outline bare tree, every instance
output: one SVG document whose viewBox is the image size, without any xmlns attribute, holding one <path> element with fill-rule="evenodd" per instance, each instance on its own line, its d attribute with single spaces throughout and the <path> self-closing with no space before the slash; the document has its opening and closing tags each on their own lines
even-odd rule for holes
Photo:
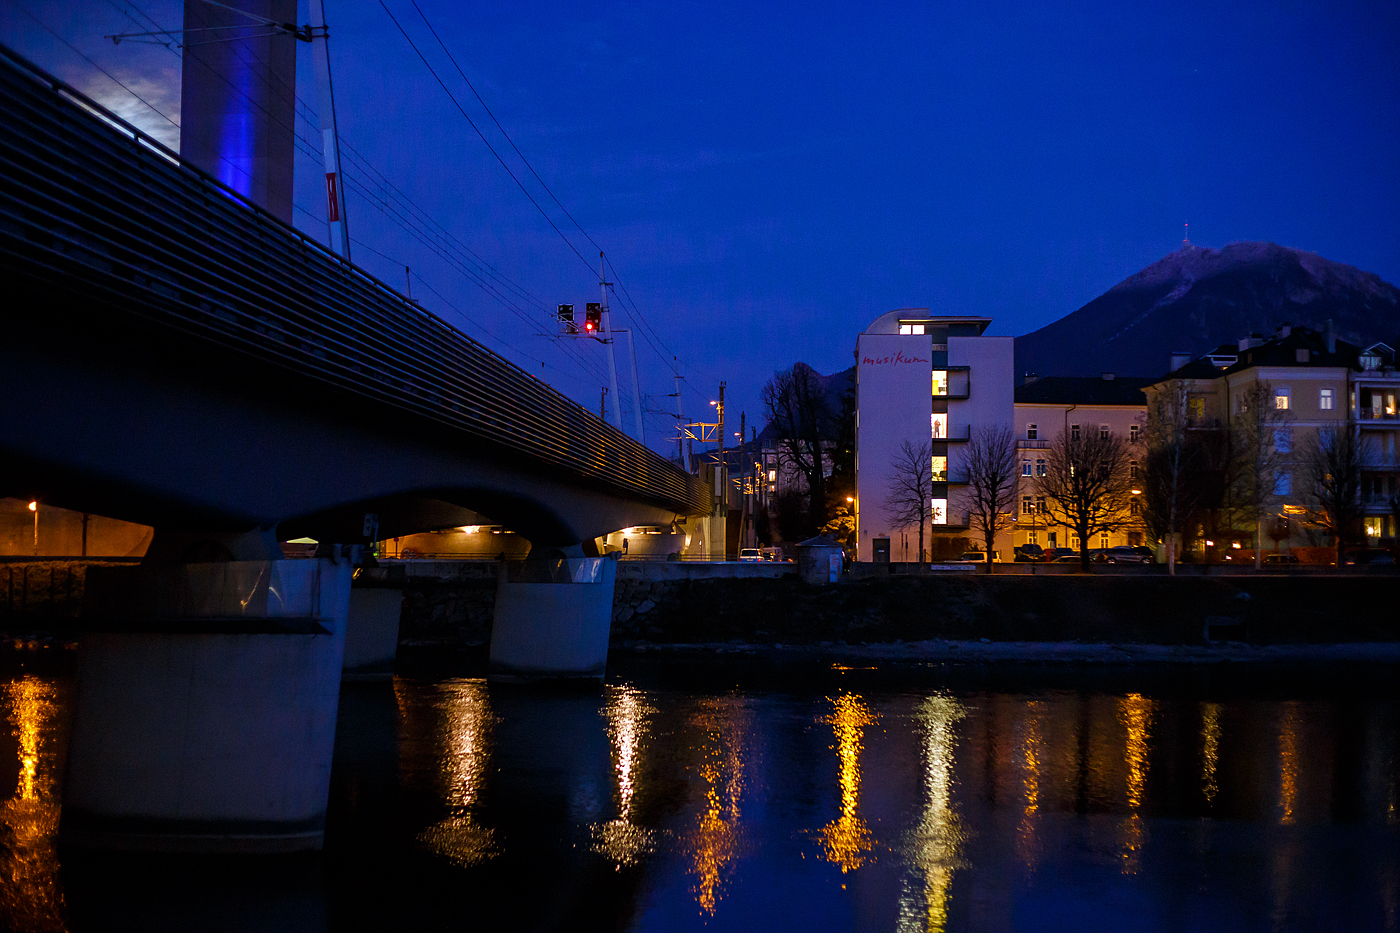
<svg viewBox="0 0 1400 933">
<path fill-rule="evenodd" d="M 1199 485 L 1190 482 L 1196 450 L 1190 443 L 1187 382 L 1173 379 L 1151 397 L 1148 408 L 1144 441 L 1146 446 L 1143 468 L 1144 517 L 1151 530 L 1165 543 L 1169 573 L 1174 575 L 1180 534 L 1187 517 L 1197 505 Z"/>
<path fill-rule="evenodd" d="M 1254 552 L 1256 570 L 1262 565 L 1262 527 L 1266 512 L 1279 497 L 1280 477 L 1286 473 L 1292 446 L 1291 416 L 1287 409 L 1278 409 L 1271 383 L 1261 380 L 1245 388 L 1235 399 L 1236 408 L 1229 428 L 1234 436 L 1232 448 L 1239 461 L 1234 473 L 1235 490 L 1232 498 L 1240 517 L 1254 525 Z"/>
<path fill-rule="evenodd" d="M 1342 568 L 1344 540 L 1353 535 L 1363 515 L 1361 496 L 1361 475 L 1370 461 L 1369 448 L 1357 430 L 1347 424 L 1320 429 L 1301 446 L 1298 459 L 1301 498 L 1310 511 L 1306 523 L 1333 536 L 1337 553 L 1337 567 Z"/>
<path fill-rule="evenodd" d="M 808 523 L 813 533 L 824 524 L 826 515 L 826 473 L 825 450 L 832 440 L 834 421 L 820 377 L 807 365 L 799 362 L 787 370 L 777 372 L 762 389 L 762 398 L 768 419 L 778 436 L 780 460 L 792 466 L 805 478 L 808 489 Z"/>
<path fill-rule="evenodd" d="M 932 484 L 932 445 L 929 440 L 918 444 L 905 440 L 891 466 L 884 506 L 893 524 L 897 527 L 905 528 L 918 524 L 919 561 L 924 561 L 924 526 L 930 516 Z"/>
<path fill-rule="evenodd" d="M 1008 426 L 985 426 L 976 432 L 967 446 L 963 461 L 966 470 L 967 498 L 970 526 L 980 533 L 984 542 L 987 572 L 992 573 L 993 546 L 997 533 L 1013 525 L 1017 486 L 1017 458 L 1014 434 Z"/>
<path fill-rule="evenodd" d="M 1051 444 L 1046 453 L 1046 474 L 1035 479 L 1036 490 L 1044 496 L 1052 519 L 1071 528 L 1079 535 L 1081 571 L 1087 572 L 1089 564 L 1088 552 L 1091 535 L 1115 531 L 1137 521 L 1130 511 L 1132 485 L 1129 470 L 1130 447 L 1123 437 L 1109 432 L 1087 431 L 1077 437 L 1061 433 Z"/>
</svg>

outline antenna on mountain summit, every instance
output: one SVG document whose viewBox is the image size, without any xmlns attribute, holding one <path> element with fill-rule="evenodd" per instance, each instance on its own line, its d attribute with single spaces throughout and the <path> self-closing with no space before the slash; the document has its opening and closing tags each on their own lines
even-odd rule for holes
<svg viewBox="0 0 1400 933">
<path fill-rule="evenodd" d="M 1189 222 L 1184 222 L 1184 230 L 1183 247 L 1190 247 L 1191 245 L 1189 238 Z"/>
</svg>

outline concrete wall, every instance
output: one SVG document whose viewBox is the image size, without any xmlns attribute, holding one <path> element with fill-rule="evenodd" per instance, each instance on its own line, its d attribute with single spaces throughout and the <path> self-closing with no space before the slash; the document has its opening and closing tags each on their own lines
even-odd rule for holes
<svg viewBox="0 0 1400 933">
<path fill-rule="evenodd" d="M 153 531 L 150 527 L 96 515 L 87 515 L 86 543 L 84 547 L 84 514 L 39 502 L 36 511 L 29 510 L 29 500 L 12 498 L 0 499 L 0 556 L 42 557 L 142 557 L 150 543 Z M 36 555 L 35 534 L 35 511 L 38 515 L 38 542 Z"/>
</svg>

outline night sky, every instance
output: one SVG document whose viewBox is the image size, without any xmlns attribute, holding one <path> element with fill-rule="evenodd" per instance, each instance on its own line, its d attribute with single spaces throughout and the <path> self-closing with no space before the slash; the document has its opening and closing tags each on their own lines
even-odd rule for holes
<svg viewBox="0 0 1400 933">
<path fill-rule="evenodd" d="M 774 370 L 802 359 L 826 374 L 851 365 L 856 334 L 877 315 L 900 306 L 992 316 L 991 334 L 1023 334 L 1067 314 L 1180 245 L 1186 220 L 1195 245 L 1270 239 L 1400 281 L 1400 4 L 1274 2 L 1137 4 L 951 3 L 929 4 L 501 4 L 417 0 L 485 102 L 567 211 L 607 253 L 649 328 L 637 347 L 653 448 L 673 437 L 671 355 L 679 356 L 687 414 L 696 417 L 726 378 L 731 422 L 759 415 L 759 388 Z M 412 265 L 414 297 L 473 337 L 597 411 L 605 354 L 598 343 L 550 339 L 554 305 L 598 300 L 597 278 L 527 199 L 426 69 L 377 0 L 326 0 L 342 140 L 501 277 L 517 308 L 511 310 L 402 231 L 377 202 L 352 187 L 348 210 L 357 261 L 399 289 Z M 178 121 L 179 54 L 163 47 L 104 41 L 103 34 L 178 27 L 182 5 L 172 0 L 0 0 L 0 39 L 174 144 L 174 128 L 40 26 L 36 18 L 158 109 Z M 486 136 L 584 258 L 598 252 L 534 179 L 439 49 L 411 0 L 384 0 Z M 296 223 L 325 238 L 320 163 L 299 150 Z M 318 102 L 304 46 L 298 92 L 311 112 Z M 378 192 L 380 185 L 351 158 L 348 179 Z M 630 394 L 624 342 L 618 365 L 630 430 Z"/>
</svg>

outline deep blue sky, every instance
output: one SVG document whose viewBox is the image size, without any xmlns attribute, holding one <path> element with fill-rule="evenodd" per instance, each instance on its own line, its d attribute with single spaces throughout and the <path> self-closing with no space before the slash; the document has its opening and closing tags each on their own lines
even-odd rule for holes
<svg viewBox="0 0 1400 933">
<path fill-rule="evenodd" d="M 501 4 L 418 0 L 488 105 L 569 211 L 607 252 L 661 343 L 680 357 L 692 417 L 727 379 L 731 419 L 759 413 L 759 388 L 774 370 L 803 359 L 824 373 L 849 366 L 857 332 L 890 308 L 917 306 L 994 317 L 991 333 L 1022 334 L 1063 316 L 1180 245 L 1184 220 L 1198 246 L 1260 238 L 1299 248 L 1400 280 L 1400 4 L 1291 2 L 823 4 Z M 356 260 L 400 288 L 403 262 L 422 275 L 414 295 L 470 334 L 596 410 L 603 352 L 595 343 L 565 348 L 549 338 L 545 307 L 596 300 L 597 280 L 549 227 L 435 83 L 376 0 L 326 0 L 342 137 L 473 251 L 536 298 L 523 321 L 416 243 L 358 196 L 348 204 L 352 235 L 395 260 L 357 248 Z M 182 6 L 174 0 L 0 0 L 0 39 L 112 105 L 128 95 L 34 23 L 26 9 L 170 116 L 178 116 L 178 57 L 165 49 L 103 41 L 102 34 L 138 29 L 125 13 L 177 27 Z M 385 0 L 479 124 L 585 256 L 597 253 L 532 180 L 433 42 L 410 0 Z M 650 407 L 672 410 L 669 354 L 640 341 L 637 354 Z M 324 236 L 318 164 L 299 155 L 298 225 Z M 674 420 L 658 413 L 648 419 L 649 442 L 663 450 Z M 316 90 L 304 55 L 299 92 L 314 110 Z M 127 112 L 153 129 L 170 126 L 135 103 Z M 619 354 L 620 378 L 631 409 L 625 355 Z"/>
</svg>

